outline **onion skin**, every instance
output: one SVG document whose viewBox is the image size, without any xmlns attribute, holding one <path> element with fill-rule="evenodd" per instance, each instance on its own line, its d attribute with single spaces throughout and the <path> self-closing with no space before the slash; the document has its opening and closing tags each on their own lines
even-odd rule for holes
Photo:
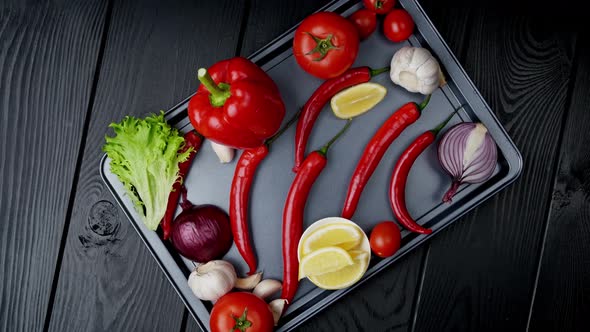
<svg viewBox="0 0 590 332">
<path fill-rule="evenodd" d="M 232 238 L 229 217 L 223 210 L 216 206 L 212 205 L 201 205 L 187 207 L 183 206 L 183 211 L 175 220 L 173 225 L 172 242 L 177 251 L 185 257 L 197 262 L 206 262 L 220 258 L 226 254 L 230 248 L 232 243 Z"/>
<path fill-rule="evenodd" d="M 463 182 L 464 183 L 479 183 L 487 181 L 493 174 L 497 163 L 497 147 L 493 139 L 483 124 L 479 123 L 464 122 L 451 127 L 443 136 L 438 145 L 438 159 L 443 169 L 451 176 L 452 182 L 450 189 L 446 192 L 442 200 L 446 203 L 450 202 Z"/>
</svg>

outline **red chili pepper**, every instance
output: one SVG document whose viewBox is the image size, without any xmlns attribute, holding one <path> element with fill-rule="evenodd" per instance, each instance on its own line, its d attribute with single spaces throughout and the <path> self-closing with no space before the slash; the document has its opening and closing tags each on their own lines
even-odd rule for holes
<svg viewBox="0 0 590 332">
<path fill-rule="evenodd" d="M 249 275 L 255 273 L 257 266 L 256 256 L 251 244 L 248 223 L 248 217 L 249 197 L 253 180 L 258 167 L 268 154 L 271 145 L 298 117 L 298 112 L 285 126 L 264 144 L 256 148 L 244 150 L 237 163 L 232 182 L 230 194 L 230 204 L 229 213 L 234 242 L 239 251 L 249 268 Z"/>
<path fill-rule="evenodd" d="M 325 167 L 327 163 L 327 152 L 331 145 L 347 130 L 351 123 L 350 119 L 345 127 L 334 137 L 319 150 L 313 152 L 308 155 L 301 166 L 300 170 L 296 175 L 291 185 L 285 204 L 283 215 L 282 242 L 283 260 L 283 284 L 281 298 L 285 299 L 290 303 L 292 302 L 296 293 L 298 285 L 298 276 L 299 264 L 297 254 L 298 243 L 301 237 L 303 229 L 303 219 L 305 207 L 311 188 L 319 175 Z"/>
<path fill-rule="evenodd" d="M 347 219 L 351 219 L 355 212 L 363 190 L 382 158 L 388 148 L 392 143 L 403 131 L 420 117 L 422 111 L 426 106 L 431 98 L 429 94 L 421 104 L 410 102 L 403 105 L 386 120 L 370 140 L 365 149 L 355 169 L 351 178 L 341 216 Z"/>
<path fill-rule="evenodd" d="M 350 69 L 337 77 L 327 80 L 318 87 L 303 107 L 301 117 L 297 124 L 295 139 L 295 163 L 293 171 L 297 173 L 304 159 L 306 146 L 314 124 L 319 114 L 329 100 L 337 93 L 345 89 L 358 84 L 367 82 L 373 77 L 382 73 L 389 71 L 389 67 L 375 70 L 368 67 L 360 67 Z"/>
<path fill-rule="evenodd" d="M 167 240 L 171 234 L 172 228 L 172 224 L 181 192 L 181 180 L 174 183 L 172 191 L 169 195 L 168 202 L 165 214 L 160 224 L 163 234 L 163 239 Z M 179 164 L 179 177 L 184 180 L 194 158 L 200 148 L 204 138 L 196 131 L 193 130 L 188 132 L 184 136 L 185 144 L 181 151 L 183 152 L 192 147 L 193 149 L 187 160 Z"/>
<path fill-rule="evenodd" d="M 198 78 L 202 83 L 194 96 L 190 99 L 188 107 L 188 116 L 195 129 L 205 137 L 221 144 L 237 148 L 253 148 L 262 145 L 266 139 L 275 134 L 282 123 L 285 113 L 285 107 L 281 98 L 278 88 L 269 75 L 249 60 L 241 57 L 237 57 L 215 63 L 208 70 L 201 68 L 198 72 Z"/>
<path fill-rule="evenodd" d="M 405 201 L 405 190 L 407 178 L 411 168 L 418 156 L 430 145 L 435 141 L 437 135 L 441 130 L 450 120 L 454 116 L 455 112 L 437 127 L 424 133 L 414 140 L 402 154 L 398 160 L 394 168 L 391 179 L 390 188 L 390 201 L 393 212 L 401 225 L 410 231 L 423 234 L 431 234 L 433 230 L 419 226 L 416 222 L 410 215 L 407 209 Z"/>
</svg>

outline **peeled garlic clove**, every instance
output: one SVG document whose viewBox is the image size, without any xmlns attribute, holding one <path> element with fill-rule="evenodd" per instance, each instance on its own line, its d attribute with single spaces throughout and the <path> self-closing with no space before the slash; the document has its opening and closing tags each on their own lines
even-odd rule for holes
<svg viewBox="0 0 590 332">
<path fill-rule="evenodd" d="M 279 320 L 282 315 L 285 308 L 288 303 L 289 302 L 285 299 L 278 299 L 274 300 L 269 303 L 269 307 L 273 315 L 274 322 L 275 326 L 277 326 Z"/>
<path fill-rule="evenodd" d="M 235 284 L 235 288 L 243 290 L 251 290 L 255 288 L 260 282 L 262 279 L 262 271 L 257 273 L 249 276 L 245 278 L 239 278 L 237 279 Z"/>
<path fill-rule="evenodd" d="M 253 294 L 265 300 L 272 295 L 278 292 L 282 287 L 282 283 L 276 280 L 270 279 L 265 279 L 260 282 L 253 290 Z"/>
<path fill-rule="evenodd" d="M 221 163 L 228 163 L 232 161 L 234 157 L 235 153 L 235 149 L 226 146 L 221 144 L 216 143 L 212 141 L 211 140 L 211 145 L 214 152 L 215 152 L 219 159 Z"/>
</svg>

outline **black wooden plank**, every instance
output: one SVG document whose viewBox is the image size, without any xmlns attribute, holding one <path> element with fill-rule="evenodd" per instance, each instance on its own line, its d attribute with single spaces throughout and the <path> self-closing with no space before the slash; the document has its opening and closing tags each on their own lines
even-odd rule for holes
<svg viewBox="0 0 590 332">
<path fill-rule="evenodd" d="M 423 284 L 415 319 L 414 331 L 500 331 L 525 330 L 534 283 L 541 240 L 549 204 L 548 194 L 552 186 L 560 135 L 566 106 L 569 77 L 572 69 L 573 37 L 569 34 L 545 29 L 543 18 L 525 17 L 495 8 L 479 8 L 472 13 L 473 24 L 468 42 L 469 48 L 464 62 L 467 72 L 473 79 L 523 154 L 524 162 L 523 176 L 510 188 L 499 194 L 432 240 L 427 257 Z"/>
<path fill-rule="evenodd" d="M 590 95 L 590 40 L 585 37 L 577 43 L 577 65 L 575 69 L 575 81 L 561 148 L 560 163 L 555 185 L 539 273 L 538 280 L 529 327 L 529 331 L 588 331 L 587 317 L 590 312 L 590 241 L 590 163 L 590 136 L 587 129 L 590 124 Z"/>
<path fill-rule="evenodd" d="M 0 4 L 0 189 L 0 319 L 0 331 L 38 331 L 43 329 L 51 292 L 54 273 L 59 254 L 64 225 L 68 214 L 84 124 L 91 94 L 107 6 L 103 1 L 73 1 L 65 4 L 60 1 L 36 2 L 13 2 Z"/>
<path fill-rule="evenodd" d="M 49 330 L 54 331 L 87 330 L 132 331 L 179 331 L 185 308 L 123 213 L 118 207 L 99 176 L 99 161 L 103 154 L 101 150 L 108 124 L 130 114 L 140 116 L 171 107 L 194 91 L 197 86 L 196 71 L 199 66 L 209 66 L 217 60 L 234 55 L 239 31 L 234 27 L 239 26 L 244 2 L 231 0 L 210 2 L 186 0 L 172 1 L 122 1 L 115 1 L 99 78 L 96 99 L 93 107 L 64 255 Z"/>
</svg>

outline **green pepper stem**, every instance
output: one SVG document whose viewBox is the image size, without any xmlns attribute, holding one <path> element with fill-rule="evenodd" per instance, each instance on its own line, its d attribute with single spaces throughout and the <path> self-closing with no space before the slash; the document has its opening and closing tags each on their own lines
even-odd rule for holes
<svg viewBox="0 0 590 332">
<path fill-rule="evenodd" d="M 279 131 L 269 138 L 267 140 L 265 143 L 268 147 L 286 131 L 299 117 L 303 109 L 299 109 L 296 113 Z"/>
<path fill-rule="evenodd" d="M 441 123 L 435 128 L 431 130 L 430 131 L 436 136 L 448 123 L 460 109 L 464 108 L 465 105 L 461 105 L 460 107 L 456 109 Z"/>
<path fill-rule="evenodd" d="M 425 109 L 429 102 L 431 98 L 431 96 L 430 94 L 425 97 L 425 98 L 418 106 L 419 110 L 421 111 Z"/>
<path fill-rule="evenodd" d="M 390 71 L 390 67 L 388 66 L 386 67 L 377 69 L 373 69 L 369 68 L 371 78 L 372 77 L 374 77 L 382 73 L 388 72 Z"/>
<path fill-rule="evenodd" d="M 198 71 L 198 77 L 199 81 L 203 84 L 210 93 L 210 97 L 209 98 L 212 105 L 216 107 L 221 107 L 225 102 L 231 95 L 229 89 L 229 85 L 224 83 L 216 84 L 208 72 L 206 68 L 200 68 Z"/>
<path fill-rule="evenodd" d="M 329 141 L 322 147 L 318 150 L 316 151 L 325 156 L 326 156 L 327 153 L 332 144 L 341 136 L 345 133 L 350 126 L 352 122 L 352 119 L 348 119 L 346 125 Z"/>
</svg>

